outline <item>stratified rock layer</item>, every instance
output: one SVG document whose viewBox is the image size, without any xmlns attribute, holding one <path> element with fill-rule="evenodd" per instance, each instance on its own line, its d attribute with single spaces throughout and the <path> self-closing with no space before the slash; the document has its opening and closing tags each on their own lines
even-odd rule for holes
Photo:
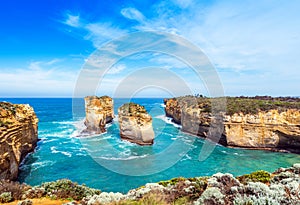
<svg viewBox="0 0 300 205">
<path fill-rule="evenodd" d="M 120 130 L 120 134 L 121 138 L 140 145 L 152 145 L 154 140 L 154 133 L 152 125 L 152 118 L 146 111 L 144 107 L 134 103 L 127 103 L 129 104 L 125 104 L 118 109 L 118 115 Z"/>
<path fill-rule="evenodd" d="M 38 139 L 37 128 L 38 130 L 38 120 L 36 116 L 32 107 L 28 105 L 18 104 L 14 104 L 2 102 L 0 104 L 0 179 L 8 179 L 13 180 L 17 179 L 19 166 L 22 160 L 28 153 L 33 151 L 36 146 Z"/>
<path fill-rule="evenodd" d="M 86 127 L 87 127 L 85 131 L 89 133 L 93 133 L 98 134 L 102 133 L 106 131 L 105 127 L 107 123 L 109 123 L 113 120 L 114 116 L 113 105 L 113 101 L 111 97 L 105 96 L 100 97 L 94 96 L 89 96 L 85 97 L 85 102 L 86 118 L 85 123 Z"/>
<path fill-rule="evenodd" d="M 257 149 L 282 149 L 294 152 L 300 152 L 300 110 L 293 108 L 285 108 L 278 106 L 278 109 L 262 110 L 255 113 L 249 113 L 245 114 L 242 112 L 230 114 L 223 112 L 219 113 L 218 117 L 212 115 L 209 107 L 204 103 L 200 104 L 198 100 L 193 102 L 188 98 L 174 98 L 165 100 L 165 106 L 166 116 L 171 117 L 174 122 L 182 125 L 182 131 L 204 137 L 207 137 L 210 132 L 214 132 L 214 135 L 219 135 L 221 142 L 217 137 L 217 141 L 225 145 Z"/>
<path fill-rule="evenodd" d="M 225 121 L 225 130 L 228 144 L 233 146 L 261 148 L 274 148 L 278 147 L 286 149 L 295 149 L 300 148 L 300 110 L 289 109 L 283 112 L 278 112 L 278 110 L 272 110 L 265 112 L 260 112 L 254 115 L 247 114 L 245 115 L 241 113 L 239 114 L 235 114 L 232 116 L 226 116 Z"/>
</svg>

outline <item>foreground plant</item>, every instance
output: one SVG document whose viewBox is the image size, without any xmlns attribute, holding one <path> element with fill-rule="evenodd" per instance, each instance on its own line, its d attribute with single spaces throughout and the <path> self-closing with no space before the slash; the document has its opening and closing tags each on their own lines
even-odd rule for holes
<svg viewBox="0 0 300 205">
<path fill-rule="evenodd" d="M 89 188 L 84 185 L 78 185 L 78 184 L 66 179 L 50 182 L 43 183 L 42 185 L 33 187 L 15 182 L 0 181 L 0 199 L 2 203 L 12 201 L 11 200 L 47 197 L 54 199 L 68 199 L 73 201 L 64 205 L 100 205 L 104 204 L 113 205 L 180 205 L 184 204 L 189 205 L 256 205 L 254 204 L 263 205 L 279 205 L 283 204 L 290 205 L 300 205 L 300 164 L 295 164 L 289 168 L 281 168 L 271 174 L 265 171 L 258 171 L 234 178 L 231 174 L 217 173 L 210 177 L 203 177 L 185 178 L 181 177 L 155 183 L 149 183 L 139 188 L 131 190 L 126 194 L 101 192 L 98 190 Z"/>
</svg>

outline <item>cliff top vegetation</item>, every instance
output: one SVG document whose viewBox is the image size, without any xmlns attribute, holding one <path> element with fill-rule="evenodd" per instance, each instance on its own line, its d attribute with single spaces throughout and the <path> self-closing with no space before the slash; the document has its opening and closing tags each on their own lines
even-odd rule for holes
<svg viewBox="0 0 300 205">
<path fill-rule="evenodd" d="M 242 112 L 244 114 L 256 114 L 261 111 L 268 111 L 274 109 L 280 112 L 286 111 L 288 109 L 295 109 L 300 110 L 300 98 L 292 97 L 277 97 L 263 96 L 247 97 L 243 96 L 237 97 L 229 97 L 211 98 L 200 95 L 195 96 L 186 96 L 182 97 L 174 98 L 173 99 L 177 100 L 183 104 L 181 105 L 201 108 L 203 112 L 212 112 L 212 104 L 215 111 L 225 111 L 229 115 L 233 115 L 234 113 L 238 113 Z M 223 109 L 226 108 L 226 110 Z"/>
</svg>

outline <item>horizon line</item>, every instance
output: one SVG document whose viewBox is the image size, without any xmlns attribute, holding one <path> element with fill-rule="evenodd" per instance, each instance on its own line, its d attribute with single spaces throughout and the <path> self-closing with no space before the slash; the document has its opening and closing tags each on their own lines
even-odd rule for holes
<svg viewBox="0 0 300 205">
<path fill-rule="evenodd" d="M 46 98 L 51 99 L 49 98 L 56 99 L 82 99 L 88 96 L 89 95 L 82 97 L 61 96 L 15 96 L 17 97 L 9 96 L 3 96 L 5 97 L 0 96 L 0 99 L 48 99 Z M 261 96 L 278 97 L 287 97 L 300 98 L 300 94 L 299 96 L 283 95 L 276 95 L 278 96 L 272 95 L 225 95 L 219 97 L 250 97 Z M 188 95 L 182 95 L 180 96 L 161 96 L 153 97 L 149 96 L 133 97 L 113 97 L 111 98 L 118 99 L 128 99 L 147 98 L 157 99 L 164 98 L 173 98 L 186 96 Z M 99 97 L 103 96 L 107 96 L 112 97 L 108 95 L 93 95 L 95 96 L 99 96 Z M 212 98 L 208 96 L 207 96 L 203 96 L 205 97 Z"/>
</svg>

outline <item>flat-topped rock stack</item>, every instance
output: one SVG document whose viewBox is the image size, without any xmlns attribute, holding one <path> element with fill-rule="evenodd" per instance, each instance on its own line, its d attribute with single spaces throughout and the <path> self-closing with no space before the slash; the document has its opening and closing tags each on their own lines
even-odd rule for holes
<svg viewBox="0 0 300 205">
<path fill-rule="evenodd" d="M 105 127 L 107 123 L 113 122 L 112 121 L 114 116 L 113 104 L 113 100 L 111 97 L 107 96 L 98 97 L 96 96 L 88 96 L 84 98 L 85 102 L 85 106 L 86 116 L 85 122 L 86 128 L 85 132 L 97 134 L 100 134 L 106 131 Z"/>
<path fill-rule="evenodd" d="M 143 106 L 133 103 L 129 103 L 122 105 L 118 110 L 118 117 L 120 129 L 120 134 L 121 138 L 140 145 L 152 145 L 154 141 L 154 133 L 152 125 L 152 117 L 148 114 L 146 110 Z"/>
</svg>

